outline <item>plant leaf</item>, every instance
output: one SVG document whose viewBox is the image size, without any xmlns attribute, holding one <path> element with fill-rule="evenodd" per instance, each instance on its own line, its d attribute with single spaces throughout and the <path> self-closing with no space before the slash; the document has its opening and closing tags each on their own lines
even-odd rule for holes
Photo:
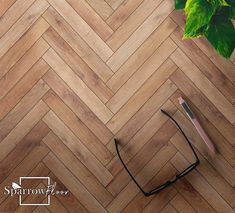
<svg viewBox="0 0 235 213">
<path fill-rule="evenodd" d="M 188 0 L 186 4 L 185 9 L 186 13 L 188 13 L 185 27 L 184 38 L 190 38 L 197 37 L 201 36 L 203 32 L 202 31 L 201 29 L 206 27 L 210 21 L 211 17 L 213 16 L 215 12 L 215 8 L 209 2 L 205 0 Z"/>
<path fill-rule="evenodd" d="M 205 35 L 208 40 L 215 48 L 220 54 L 226 58 L 230 57 L 235 47 L 235 30 L 231 20 L 228 19 L 222 16 L 214 16 L 210 23 L 208 28 L 205 32 Z"/>
<path fill-rule="evenodd" d="M 175 0 L 175 9 L 184 9 L 185 5 L 187 0 Z"/>
<path fill-rule="evenodd" d="M 228 5 L 226 1 L 224 0 L 187 0 L 185 7 L 185 10 L 187 14 L 187 18 L 185 28 L 184 38 L 190 38 L 197 37 L 201 36 L 208 27 L 208 25 L 212 17 L 216 12 L 219 7 L 223 6 Z"/>
<path fill-rule="evenodd" d="M 235 19 L 235 0 L 227 0 L 228 4 L 230 7 L 229 6 L 230 10 L 230 18 Z"/>
</svg>

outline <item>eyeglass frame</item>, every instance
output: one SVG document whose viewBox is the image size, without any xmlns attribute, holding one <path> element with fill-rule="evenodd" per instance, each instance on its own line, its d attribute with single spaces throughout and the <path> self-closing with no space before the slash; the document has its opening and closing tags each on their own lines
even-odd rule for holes
<svg viewBox="0 0 235 213">
<path fill-rule="evenodd" d="M 180 126 L 174 118 L 168 113 L 165 110 L 161 109 L 161 112 L 170 118 L 170 119 L 178 128 L 183 135 L 192 151 L 196 159 L 196 161 L 189 166 L 180 173 L 178 174 L 173 178 L 169 180 L 152 190 L 148 192 L 145 191 L 139 184 L 129 170 L 121 157 L 118 147 L 118 141 L 115 137 L 114 140 L 115 145 L 117 153 L 117 154 L 123 166 L 129 175 L 136 185 L 144 195 L 144 196 L 148 197 L 150 196 L 158 193 L 167 187 L 168 187 L 189 173 L 197 167 L 200 163 L 200 161 L 192 144 Z"/>
</svg>

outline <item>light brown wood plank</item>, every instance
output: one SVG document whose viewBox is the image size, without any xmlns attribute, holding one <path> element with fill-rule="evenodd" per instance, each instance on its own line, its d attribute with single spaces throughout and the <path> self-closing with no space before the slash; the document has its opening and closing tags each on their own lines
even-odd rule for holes
<svg viewBox="0 0 235 213">
<path fill-rule="evenodd" d="M 0 120 L 10 111 L 11 111 L 13 107 L 17 105 L 17 104 L 29 91 L 40 79 L 47 71 L 48 71 L 49 67 L 44 60 L 39 60 L 28 72 L 15 86 L 11 91 L 7 93 L 5 97 L 0 100 Z"/>
<path fill-rule="evenodd" d="M 38 146 L 41 141 L 45 135 L 49 132 L 49 128 L 41 121 L 18 143 L 13 151 L 7 155 L 7 157 L 3 159 L 0 163 L 0 183 L 4 181 L 4 180 L 25 157 L 37 146 Z"/>
<path fill-rule="evenodd" d="M 235 133 L 233 125 L 225 118 L 222 114 L 208 99 L 205 94 L 204 94 L 195 86 L 191 80 L 184 75 L 182 71 L 178 70 L 171 77 L 171 79 L 177 86 L 204 115 L 219 131 L 228 141 L 229 142 L 233 145 L 235 144 Z"/>
<path fill-rule="evenodd" d="M 49 49 L 44 55 L 43 58 L 53 69 L 69 86 L 81 99 L 97 116 L 101 121 L 105 123 L 112 117 L 112 113 L 101 101 L 86 85 L 71 69 L 58 55 L 53 49 Z"/>
<path fill-rule="evenodd" d="M 149 191 L 155 188 L 159 185 L 163 184 L 166 180 L 171 179 L 176 173 L 176 169 L 170 164 L 166 164 L 161 170 L 161 171 L 154 176 L 152 180 L 147 183 L 144 188 L 144 190 Z M 154 195 L 150 197 L 146 197 L 141 193 L 143 192 L 139 192 L 133 199 L 126 207 L 122 212 L 125 213 L 131 212 L 136 213 L 141 212 L 148 203 L 154 198 L 159 196 L 159 194 Z M 162 193 L 163 195 L 165 194 L 163 193 Z M 171 189 L 172 191 L 172 186 Z"/>
<path fill-rule="evenodd" d="M 0 57 L 2 57 L 14 44 L 29 28 L 39 17 L 47 8 L 49 6 L 46 0 L 36 0 L 35 2 L 27 11 L 12 27 L 0 40 L 0 44 L 1 48 L 0 53 Z"/>
<path fill-rule="evenodd" d="M 149 162 L 159 151 L 160 150 L 167 146 L 167 144 L 171 137 L 176 133 L 176 129 L 174 125 L 172 123 L 168 122 L 162 126 L 158 131 L 142 148 L 133 158 L 129 159 L 126 162 L 128 167 L 131 168 L 132 173 L 134 176 Z M 121 191 L 125 186 L 131 179 L 123 168 L 121 168 L 123 169 L 114 175 L 116 175 L 115 177 L 109 185 L 107 189 L 113 193 L 113 194 L 117 194 L 121 192 Z M 129 155 L 128 151 L 130 152 L 133 150 L 129 149 L 128 148 L 126 155 Z M 167 134 L 164 132 L 164 128 L 168 130 Z"/>
<path fill-rule="evenodd" d="M 117 92 L 120 87 L 135 73 L 138 69 L 154 52 L 168 36 L 172 33 L 176 26 L 173 21 L 170 20 L 172 19 L 167 18 L 149 37 L 135 52 L 123 65 L 109 80 L 106 84 L 113 90 L 111 91 Z"/>
<path fill-rule="evenodd" d="M 7 72 L 0 80 L 0 99 L 4 97 L 14 86 L 30 68 L 33 66 L 46 51 L 49 47 L 47 43 L 42 39 L 39 39 L 30 49 L 14 66 L 14 67 Z"/>
<path fill-rule="evenodd" d="M 131 35 L 148 17 L 157 7 L 161 2 L 161 0 L 147 0 L 149 1 L 144 1 L 126 20 L 113 34 L 107 41 L 107 42 L 111 48 L 115 51 L 128 39 Z M 115 0 L 110 0 L 113 1 L 118 2 Z"/>
<path fill-rule="evenodd" d="M 68 170 L 54 155 L 50 153 L 43 161 L 48 167 L 64 184 L 68 189 L 70 191 L 76 196 L 87 209 L 88 210 L 92 212 L 107 212 L 101 205 L 87 190 Z"/>
<path fill-rule="evenodd" d="M 207 97 L 220 111 L 232 125 L 235 123 L 235 108 L 221 93 L 202 73 L 183 52 L 179 49 L 177 49 L 171 56 L 171 58 L 177 65 L 194 83 Z"/>
<path fill-rule="evenodd" d="M 173 8 L 172 2 L 168 0 L 164 0 L 159 6 L 146 20 L 122 45 L 109 59 L 107 62 L 111 69 L 116 72 L 121 66 L 130 56 L 150 35 L 164 20 L 168 15 L 172 12 Z"/>
<path fill-rule="evenodd" d="M 178 212 L 187 213 L 196 213 L 196 211 L 182 196 L 178 193 L 170 202 L 170 203 Z"/>
<path fill-rule="evenodd" d="M 44 20 L 40 18 L 17 42 L 4 56 L 0 58 L 0 78 L 2 78 L 15 64 L 25 53 L 39 38 L 46 30 L 49 26 Z M 37 44 L 39 42 L 38 40 Z"/>
<path fill-rule="evenodd" d="M 143 186 L 149 182 L 154 176 L 167 162 L 170 159 L 174 156 L 175 152 L 175 148 L 172 148 L 174 147 L 170 145 L 162 148 L 141 171 L 136 176 L 137 181 Z M 132 181 L 128 183 L 128 184 L 116 197 L 107 207 L 108 211 L 115 212 L 119 212 L 124 209 L 127 204 L 138 194 L 139 190 L 133 181 Z"/>
<path fill-rule="evenodd" d="M 113 13 L 113 10 L 111 6 L 107 4 L 108 3 L 104 0 L 87 0 L 87 1 L 93 8 L 101 17 L 102 18 L 105 20 Z"/>
<path fill-rule="evenodd" d="M 0 37 L 2 37 L 10 28 L 17 20 L 28 8 L 35 0 L 23 0 L 19 1 L 15 1 L 17 2 L 11 6 L 8 11 L 1 16 L 0 23 Z"/>
<path fill-rule="evenodd" d="M 143 1 L 144 0 L 125 0 L 120 6 L 106 21 L 112 28 L 113 30 L 117 30 L 117 29 L 128 17 L 132 12 L 134 12 Z"/>
<path fill-rule="evenodd" d="M 46 104 L 42 101 L 39 101 L 33 108 L 17 125 L 1 142 L 0 145 L 0 161 L 2 161 L 7 155 L 10 151 L 14 149 L 18 142 L 23 139 L 24 136 L 29 133 L 29 132 L 43 117 L 49 110 L 49 109 Z"/>
<path fill-rule="evenodd" d="M 4 196 L 4 187 L 7 186 L 11 186 L 12 180 L 19 180 L 17 179 L 21 176 L 26 176 L 31 172 L 33 168 L 35 168 L 38 164 L 49 152 L 49 150 L 45 145 L 41 144 L 38 146 L 25 158 L 24 159 L 16 169 L 0 184 L 1 187 L 0 192 L 1 192 L 0 199 L 0 203 L 6 199 L 6 196 Z"/>
<path fill-rule="evenodd" d="M 0 129 L 2 130 L 0 133 L 0 141 L 4 139 L 7 135 L 17 124 L 30 110 L 42 97 L 49 89 L 49 87 L 41 80 L 39 80 L 36 84 L 30 91 L 30 92 L 26 94 L 21 100 L 0 122 Z"/>
<path fill-rule="evenodd" d="M 67 0 L 67 1 L 73 8 L 94 31 L 105 41 L 112 35 L 113 31 L 110 27 L 94 10 L 85 0 L 80 0 L 79 2 L 75 0 Z"/>
<path fill-rule="evenodd" d="M 225 75 L 213 64 L 210 60 L 197 46 L 193 41 L 189 40 L 182 40 L 183 35 L 183 31 L 178 27 L 171 36 L 171 37 L 177 44 L 181 49 L 192 61 L 200 70 L 221 92 L 233 105 L 235 102 L 235 87 Z"/>
<path fill-rule="evenodd" d="M 225 212 L 233 212 L 233 210 L 221 197 L 205 180 L 197 171 L 193 171 L 192 173 L 188 174 L 187 179 L 187 180 L 193 184 L 195 188 L 208 202 L 216 211 Z M 188 164 L 186 160 L 184 159 L 182 155 L 177 153 L 177 154 L 171 161 L 174 166 L 178 169 L 180 170 L 184 169 L 187 165 Z"/>
<path fill-rule="evenodd" d="M 106 103 L 113 95 L 112 91 L 108 88 L 104 82 L 99 77 L 96 73 L 92 71 L 90 67 L 86 64 L 66 42 L 51 28 L 44 34 L 43 38 L 50 44 L 50 45 L 70 67 L 91 90 L 100 98 L 103 103 Z"/>
<path fill-rule="evenodd" d="M 197 153 L 198 155 L 201 162 L 202 163 L 198 166 L 197 170 L 207 181 L 220 195 L 229 205 L 233 207 L 235 206 L 235 202 L 233 198 L 235 196 L 235 192 L 233 189 L 227 182 L 210 164 L 198 151 Z M 177 133 L 174 137 L 172 137 L 171 141 L 176 147 L 184 156 L 187 160 L 191 163 L 195 162 L 195 160 L 190 150 L 190 149 L 185 142 L 186 142 L 183 137 L 183 136 Z"/>
<path fill-rule="evenodd" d="M 43 99 L 48 105 L 57 115 L 72 131 L 81 141 L 101 162 L 105 165 L 111 160 L 113 156 L 103 143 L 89 130 L 73 112 L 62 102 L 62 100 L 57 97 L 52 93 L 48 93 Z"/>
<path fill-rule="evenodd" d="M 121 144 L 120 149 L 120 154 L 125 162 L 128 162 L 134 155 L 138 153 L 139 150 L 154 136 L 156 132 L 158 132 L 162 125 L 164 125 L 167 120 L 167 118 L 163 115 L 159 109 L 158 109 L 155 114 L 152 115 L 151 119 L 143 126 L 141 130 L 138 131 L 132 139 L 128 142 L 121 138 L 120 141 Z M 118 174 L 119 172 L 123 167 L 119 160 L 117 156 L 108 164 L 108 166 L 109 170 L 114 174 Z M 168 102 L 167 103 L 163 105 L 163 108 L 169 112 L 171 114 L 175 113 L 175 109 L 172 103 Z M 112 142 L 112 147 L 114 151 L 114 145 Z"/>
<path fill-rule="evenodd" d="M 113 198 L 112 196 L 105 188 L 97 179 L 73 154 L 63 143 L 55 134 L 51 132 L 46 136 L 43 140 L 57 157 L 61 160 L 64 164 L 74 175 L 79 180 L 98 201 L 104 206 L 106 206 Z"/>
<path fill-rule="evenodd" d="M 17 1 L 15 0 L 4 0 L 0 3 L 2 3 L 0 9 L 0 16 L 2 16 L 13 4 Z"/>
<path fill-rule="evenodd" d="M 105 82 L 110 78 L 113 73 L 110 69 L 100 58 L 84 41 L 70 26 L 51 6 L 43 15 L 43 16 L 47 21 L 47 22 L 51 24 L 53 28 L 70 46 L 88 65 L 101 79 Z"/>
<path fill-rule="evenodd" d="M 105 62 L 113 53 L 113 52 L 109 47 L 96 33 L 76 12 L 75 11 L 65 0 L 48 0 L 49 3 L 62 15 L 64 19 L 68 21 L 73 28 L 87 43 Z"/>
<path fill-rule="evenodd" d="M 96 157 L 87 148 L 71 131 L 51 110 L 43 119 L 43 120 L 63 142 L 79 159 L 82 163 L 86 165 L 89 170 L 96 175 L 97 179 L 105 186 L 111 181 L 112 177 L 110 173 Z"/>
<path fill-rule="evenodd" d="M 56 196 L 56 197 L 66 208 L 69 212 L 75 212 L 88 213 L 88 211 L 78 200 L 72 193 L 71 191 L 65 196 Z M 67 190 L 66 186 L 60 181 L 60 179 L 51 172 L 50 172 L 48 176 L 55 182 L 56 182 L 58 186 L 64 190 Z"/>
<path fill-rule="evenodd" d="M 65 83 L 62 79 L 60 79 L 56 73 L 51 70 L 46 73 L 46 74 L 43 79 L 45 80 L 45 81 L 55 92 L 70 108 L 87 127 L 105 144 L 109 143 L 108 142 L 112 137 L 113 136 L 109 129 L 100 121 L 97 117 L 81 100 Z"/>
</svg>

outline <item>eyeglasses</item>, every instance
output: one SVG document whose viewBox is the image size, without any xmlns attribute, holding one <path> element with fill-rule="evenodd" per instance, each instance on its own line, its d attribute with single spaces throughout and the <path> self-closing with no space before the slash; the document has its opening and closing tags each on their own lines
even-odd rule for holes
<svg viewBox="0 0 235 213">
<path fill-rule="evenodd" d="M 195 163 L 192 164 L 180 173 L 176 175 L 173 179 L 167 181 L 163 184 L 148 192 L 144 191 L 143 189 L 138 183 L 134 177 L 131 173 L 122 159 L 119 152 L 118 145 L 118 140 L 116 139 L 114 139 L 116 149 L 117 153 L 118 156 L 125 169 L 131 178 L 135 183 L 142 193 L 147 197 L 158 193 L 162 190 L 176 182 L 178 180 L 186 175 L 196 168 L 199 165 L 200 161 L 191 143 L 182 129 L 173 117 L 165 111 L 161 109 L 161 112 L 170 118 L 170 119 L 178 128 L 183 135 L 192 151 L 196 159 Z"/>
</svg>

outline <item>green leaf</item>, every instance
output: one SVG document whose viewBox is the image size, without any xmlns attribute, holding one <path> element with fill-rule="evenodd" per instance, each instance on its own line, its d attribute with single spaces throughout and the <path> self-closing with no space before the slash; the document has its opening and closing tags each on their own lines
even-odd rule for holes
<svg viewBox="0 0 235 213">
<path fill-rule="evenodd" d="M 187 14 L 187 18 L 185 28 L 184 38 L 187 38 L 200 37 L 208 27 L 208 25 L 212 17 L 221 6 L 226 6 L 229 4 L 224 0 L 187 0 L 185 7 L 185 10 Z M 233 1 L 235 0 L 230 0 Z"/>
<path fill-rule="evenodd" d="M 184 9 L 185 5 L 187 0 L 175 0 L 175 9 Z"/>
<path fill-rule="evenodd" d="M 216 10 L 216 7 L 215 7 L 210 3 L 206 0 L 188 0 L 185 7 L 185 10 L 188 15 L 187 16 L 186 24 L 185 27 L 184 38 L 189 38 L 198 37 L 202 35 L 203 33 L 202 29 L 205 29 L 210 21 Z"/>
<path fill-rule="evenodd" d="M 215 48 L 220 54 L 226 58 L 230 57 L 235 47 L 235 30 L 231 20 L 228 19 L 222 16 L 214 16 L 210 23 L 208 28 L 205 32 L 205 35 L 208 40 Z"/>
<path fill-rule="evenodd" d="M 230 12 L 230 18 L 235 19 L 235 0 L 227 0 L 228 4 L 230 7 L 229 6 Z"/>
</svg>

